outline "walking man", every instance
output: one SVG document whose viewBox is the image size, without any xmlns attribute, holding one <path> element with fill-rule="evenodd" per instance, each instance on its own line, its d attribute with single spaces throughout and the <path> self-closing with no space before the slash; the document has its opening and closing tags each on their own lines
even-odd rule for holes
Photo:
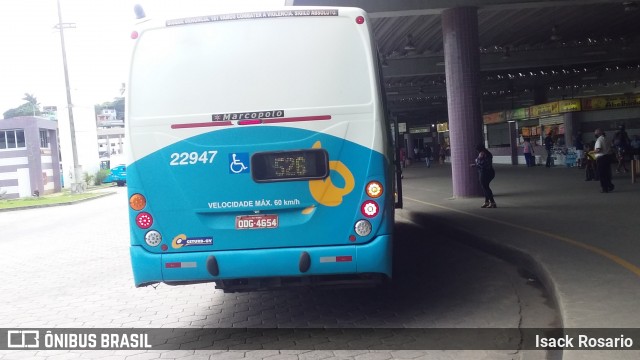
<svg viewBox="0 0 640 360">
<path fill-rule="evenodd" d="M 614 190 L 614 186 L 611 181 L 612 176 L 611 165 L 611 146 L 603 130 L 598 128 L 594 131 L 597 138 L 594 149 L 596 160 L 596 169 L 599 177 L 602 193 L 607 193 Z"/>
<path fill-rule="evenodd" d="M 430 145 L 426 144 L 424 149 L 425 151 L 425 161 L 428 168 L 430 168 L 433 154 L 432 150 Z"/>
</svg>

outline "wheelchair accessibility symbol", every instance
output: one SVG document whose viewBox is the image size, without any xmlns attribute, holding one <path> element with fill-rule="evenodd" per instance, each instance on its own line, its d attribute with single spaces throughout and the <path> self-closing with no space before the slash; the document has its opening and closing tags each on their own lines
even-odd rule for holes
<svg viewBox="0 0 640 360">
<path fill-rule="evenodd" d="M 229 167 L 230 173 L 236 174 L 245 173 L 249 171 L 249 166 L 250 162 L 248 153 L 233 153 L 229 155 Z"/>
</svg>

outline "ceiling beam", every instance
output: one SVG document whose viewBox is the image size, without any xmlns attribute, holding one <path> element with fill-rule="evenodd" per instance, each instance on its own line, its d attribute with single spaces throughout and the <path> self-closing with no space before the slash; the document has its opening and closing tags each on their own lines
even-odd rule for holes
<svg viewBox="0 0 640 360">
<path fill-rule="evenodd" d="M 398 0 L 394 1 L 384 0 L 293 0 L 293 5 L 298 6 L 340 6 L 359 7 L 371 14 L 371 17 L 392 17 L 433 14 L 437 14 L 445 9 L 459 7 L 476 7 L 480 9 L 492 9 L 496 10 L 538 8 L 547 7 L 574 6 L 578 9 L 581 6 L 593 4 L 600 4 L 613 3 L 621 5 L 622 0 Z M 411 13 L 411 11 L 430 11 L 427 13 Z"/>
<path fill-rule="evenodd" d="M 623 50 L 620 46 L 597 46 L 566 48 L 552 48 L 515 52 L 511 52 L 508 58 L 505 58 L 503 53 L 498 52 L 494 53 L 481 54 L 480 59 L 481 71 L 503 71 L 560 66 L 582 65 L 592 63 L 640 61 L 640 44 L 636 44 Z M 445 71 L 445 60 L 443 55 L 418 57 L 387 58 L 388 66 L 383 68 L 383 74 L 385 78 L 442 75 Z"/>
</svg>

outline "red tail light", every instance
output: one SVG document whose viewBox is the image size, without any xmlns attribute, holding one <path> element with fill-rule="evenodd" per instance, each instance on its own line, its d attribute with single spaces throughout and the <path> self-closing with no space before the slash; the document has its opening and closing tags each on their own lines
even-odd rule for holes
<svg viewBox="0 0 640 360">
<path fill-rule="evenodd" d="M 135 218 L 137 226 L 143 229 L 148 229 L 153 223 L 153 218 L 150 213 L 145 212 L 141 212 Z"/>
<path fill-rule="evenodd" d="M 379 205 L 374 201 L 369 200 L 364 202 L 361 206 L 361 212 L 364 216 L 368 218 L 372 218 L 376 216 L 379 212 Z"/>
</svg>

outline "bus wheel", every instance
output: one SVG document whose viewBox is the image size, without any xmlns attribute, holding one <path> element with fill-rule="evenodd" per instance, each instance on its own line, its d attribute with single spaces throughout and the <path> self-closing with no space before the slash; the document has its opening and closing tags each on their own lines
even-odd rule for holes
<svg viewBox="0 0 640 360">
<path fill-rule="evenodd" d="M 117 181 L 117 186 L 121 187 L 125 185 L 125 182 L 123 181 Z"/>
</svg>

